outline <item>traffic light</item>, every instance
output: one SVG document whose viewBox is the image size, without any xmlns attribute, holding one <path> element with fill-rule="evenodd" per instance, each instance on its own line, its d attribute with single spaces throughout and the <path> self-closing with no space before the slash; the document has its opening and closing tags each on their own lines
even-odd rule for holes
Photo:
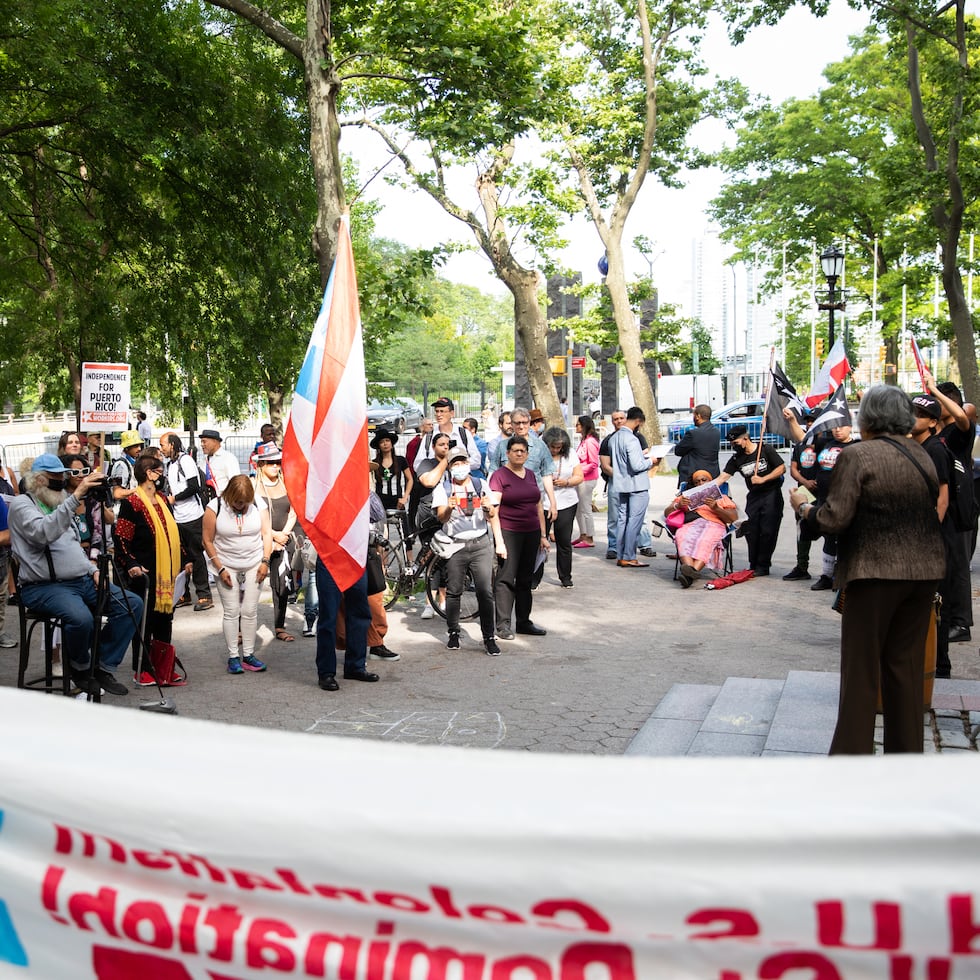
<svg viewBox="0 0 980 980">
<path fill-rule="evenodd" d="M 817 337 L 815 341 L 815 350 L 817 358 L 822 358 L 824 354 L 824 339 L 821 337 Z"/>
<path fill-rule="evenodd" d="M 878 353 L 878 358 L 879 362 L 884 363 L 886 359 L 886 348 L 884 345 L 880 345 Z"/>
</svg>

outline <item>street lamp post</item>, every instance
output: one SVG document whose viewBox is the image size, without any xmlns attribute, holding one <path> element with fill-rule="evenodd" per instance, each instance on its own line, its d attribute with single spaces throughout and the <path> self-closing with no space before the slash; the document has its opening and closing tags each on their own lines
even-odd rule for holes
<svg viewBox="0 0 980 980">
<path fill-rule="evenodd" d="M 845 310 L 846 306 L 845 290 L 836 288 L 837 282 L 843 275 L 845 255 L 835 244 L 825 249 L 820 257 L 820 261 L 823 273 L 827 281 L 827 296 L 824 301 L 819 294 L 815 297 L 818 309 L 829 311 L 828 340 L 828 349 L 833 347 L 835 340 L 835 310 Z"/>
</svg>

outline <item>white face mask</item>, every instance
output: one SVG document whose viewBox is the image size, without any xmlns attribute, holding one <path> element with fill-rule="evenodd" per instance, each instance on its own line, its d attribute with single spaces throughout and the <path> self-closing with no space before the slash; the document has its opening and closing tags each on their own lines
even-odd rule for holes
<svg viewBox="0 0 980 980">
<path fill-rule="evenodd" d="M 465 465 L 459 465 L 451 467 L 451 474 L 454 479 L 460 481 L 464 480 L 469 474 L 469 467 Z"/>
</svg>

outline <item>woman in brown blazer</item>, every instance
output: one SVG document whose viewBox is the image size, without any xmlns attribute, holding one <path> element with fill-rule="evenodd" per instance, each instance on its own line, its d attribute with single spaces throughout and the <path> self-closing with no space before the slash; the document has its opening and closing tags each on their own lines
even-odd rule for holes
<svg viewBox="0 0 980 980">
<path fill-rule="evenodd" d="M 934 466 L 925 451 L 908 436 L 914 420 L 910 398 L 898 388 L 882 385 L 871 388 L 862 399 L 859 420 L 862 441 L 846 447 L 839 456 L 826 502 L 819 506 L 808 504 L 799 489 L 790 494 L 791 503 L 816 537 L 823 532 L 840 536 L 834 587 L 845 590 L 841 632 L 841 685 L 838 718 L 830 754 L 872 754 L 878 683 L 882 692 L 885 752 L 923 752 L 923 676 L 926 639 L 936 587 L 946 567 L 936 503 L 939 489 Z"/>
</svg>

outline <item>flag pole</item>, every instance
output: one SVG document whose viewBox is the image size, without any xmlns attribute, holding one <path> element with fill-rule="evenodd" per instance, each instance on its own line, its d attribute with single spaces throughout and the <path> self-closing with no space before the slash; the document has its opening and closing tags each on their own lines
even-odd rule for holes
<svg viewBox="0 0 980 980">
<path fill-rule="evenodd" d="M 765 402 L 762 419 L 759 442 L 757 448 L 754 475 L 757 475 L 761 456 L 762 447 L 766 430 L 767 421 L 771 398 L 774 385 L 773 381 L 775 360 L 775 348 L 773 345 L 770 355 L 769 376 Z"/>
</svg>

